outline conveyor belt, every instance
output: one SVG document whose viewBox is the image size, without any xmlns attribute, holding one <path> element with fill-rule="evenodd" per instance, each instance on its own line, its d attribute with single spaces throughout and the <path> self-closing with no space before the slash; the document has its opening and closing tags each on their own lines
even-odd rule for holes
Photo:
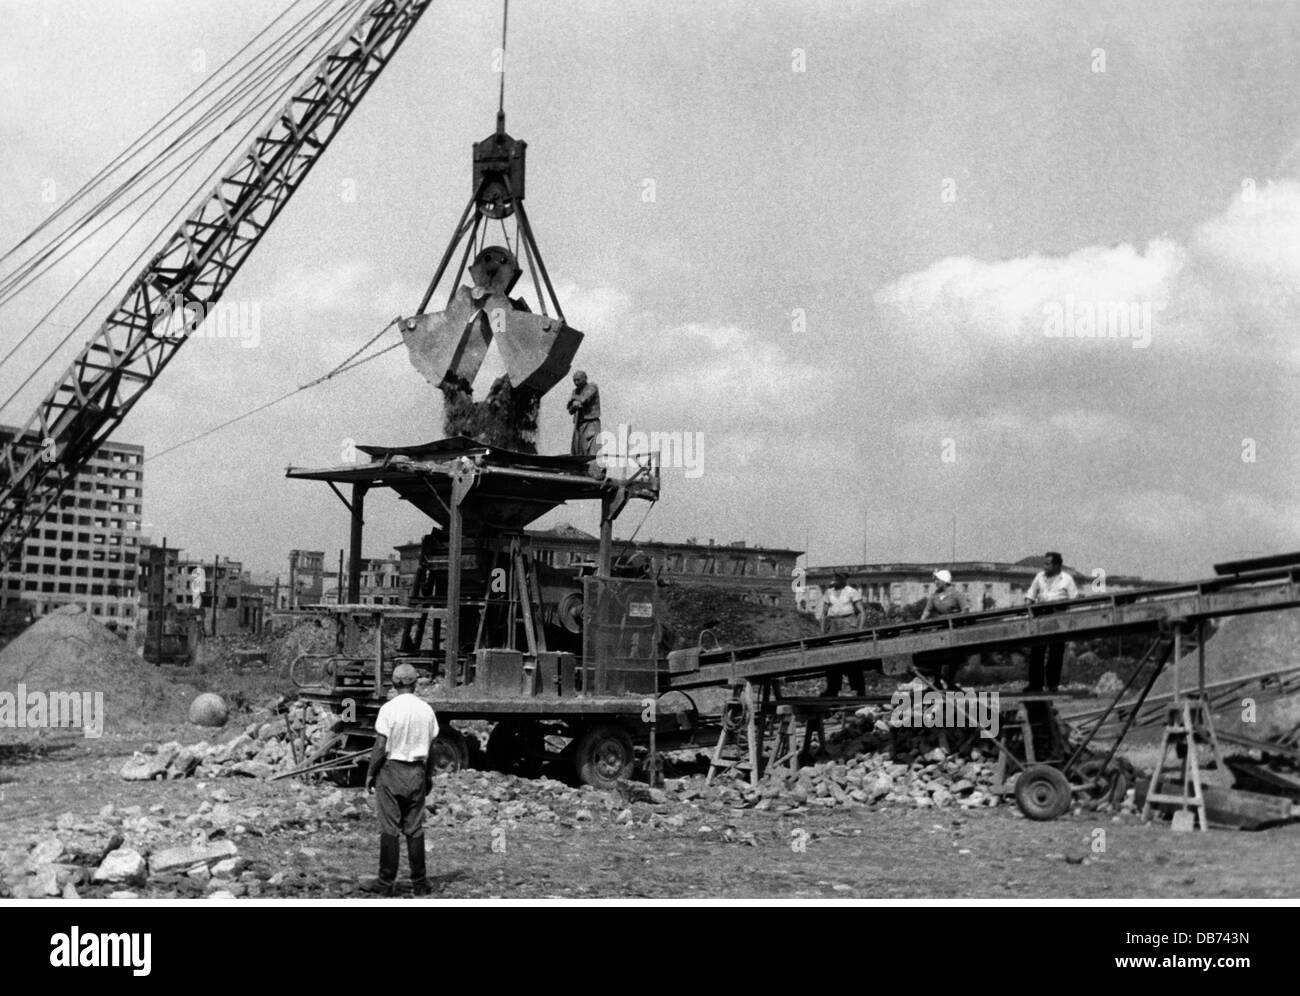
<svg viewBox="0 0 1300 996">
<path fill-rule="evenodd" d="M 1158 588 L 1134 590 L 1073 600 L 943 617 L 798 640 L 727 649 L 674 651 L 669 658 L 668 688 L 683 689 L 725 685 L 735 680 L 762 680 L 816 675 L 836 666 L 886 663 L 888 671 L 907 671 L 916 656 L 955 651 L 970 653 L 1025 647 L 1064 639 L 1077 640 L 1159 630 L 1217 617 L 1300 607 L 1300 566 L 1293 565 Z"/>
</svg>

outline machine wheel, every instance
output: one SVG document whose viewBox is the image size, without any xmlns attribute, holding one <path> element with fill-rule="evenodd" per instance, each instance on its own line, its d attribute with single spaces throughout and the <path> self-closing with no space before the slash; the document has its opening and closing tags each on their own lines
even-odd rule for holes
<svg viewBox="0 0 1300 996">
<path fill-rule="evenodd" d="M 501 720 L 495 724 L 489 735 L 485 753 L 488 769 L 504 773 L 517 773 L 529 778 L 541 773 L 540 754 L 543 748 L 535 723 L 527 720 Z"/>
<path fill-rule="evenodd" d="M 574 754 L 576 770 L 581 781 L 596 788 L 607 790 L 615 788 L 618 781 L 628 779 L 633 771 L 635 759 L 631 736 L 623 727 L 612 724 L 600 724 L 587 729 L 577 739 Z"/>
<path fill-rule="evenodd" d="M 463 734 L 449 727 L 441 729 L 433 742 L 430 749 L 434 759 L 433 768 L 434 774 L 453 773 L 468 767 L 468 750 Z"/>
<path fill-rule="evenodd" d="M 1096 783 L 1089 790 L 1090 796 L 1098 803 L 1108 803 L 1118 808 L 1125 800 L 1130 783 L 1127 774 L 1117 759 L 1106 769 L 1104 781 L 1096 782 L 1101 773 L 1102 759 L 1091 759 L 1082 763 L 1077 770 L 1082 781 Z"/>
<path fill-rule="evenodd" d="M 1023 814 L 1030 819 L 1038 821 L 1051 821 L 1064 814 L 1070 807 L 1072 795 L 1070 784 L 1058 768 L 1047 765 L 1031 765 L 1017 776 L 1014 793 L 1017 804 Z"/>
</svg>

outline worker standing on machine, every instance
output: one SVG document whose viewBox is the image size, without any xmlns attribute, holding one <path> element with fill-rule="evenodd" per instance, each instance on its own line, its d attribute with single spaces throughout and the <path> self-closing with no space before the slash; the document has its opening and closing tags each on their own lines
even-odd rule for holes
<svg viewBox="0 0 1300 996">
<path fill-rule="evenodd" d="M 1044 569 L 1035 576 L 1026 594 L 1026 603 L 1052 602 L 1078 598 L 1079 592 L 1073 577 L 1062 569 L 1063 559 L 1059 552 L 1051 551 L 1045 554 Z M 1047 691 L 1054 693 L 1059 689 L 1066 646 L 1065 642 L 1059 641 L 1047 645 L 1038 644 L 1031 648 L 1028 684 L 1025 689 L 1026 694 L 1035 694 L 1043 692 L 1045 678 Z"/>
<path fill-rule="evenodd" d="M 412 665 L 403 663 L 394 668 L 392 679 L 395 695 L 380 709 L 375 726 L 377 736 L 370 759 L 366 782 L 367 791 L 375 794 L 380 826 L 380 867 L 378 879 L 364 887 L 368 891 L 390 896 L 394 893 L 400 858 L 399 835 L 405 837 L 414 896 L 427 895 L 430 891 L 427 879 L 424 831 L 425 800 L 432 786 L 434 756 L 431 745 L 440 731 L 432 706 L 414 694 L 418 673 Z"/>
<path fill-rule="evenodd" d="M 859 590 L 848 584 L 848 576 L 842 572 L 836 572 L 833 577 L 832 585 L 823 595 L 820 625 L 822 634 L 844 632 L 865 628 L 865 605 Z M 865 696 L 865 668 L 861 665 L 838 665 L 827 670 L 827 687 L 823 693 L 823 697 L 838 697 L 846 673 L 855 695 Z"/>
<path fill-rule="evenodd" d="M 920 619 L 924 621 L 934 616 L 968 612 L 968 606 L 964 597 L 952 583 L 952 575 L 947 569 L 933 571 L 934 589 L 928 597 Z M 967 656 L 957 652 L 947 652 L 942 656 L 940 665 L 939 688 L 956 690 L 957 686 L 955 680 L 957 673 Z"/>
<path fill-rule="evenodd" d="M 599 454 L 601 427 L 601 417 L 599 391 L 597 385 L 589 382 L 585 371 L 579 370 L 573 373 L 574 389 L 566 405 L 567 411 L 573 415 L 574 423 L 571 452 L 575 456 L 594 456 Z"/>
</svg>

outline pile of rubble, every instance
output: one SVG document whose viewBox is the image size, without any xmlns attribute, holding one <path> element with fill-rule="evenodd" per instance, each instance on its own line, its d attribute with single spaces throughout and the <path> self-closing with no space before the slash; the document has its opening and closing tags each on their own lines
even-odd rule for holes
<svg viewBox="0 0 1300 996">
<path fill-rule="evenodd" d="M 977 732 L 934 729 L 893 728 L 870 707 L 849 718 L 841 728 L 828 736 L 809 764 L 794 772 L 783 768 L 768 774 L 758 789 L 736 789 L 744 796 L 758 796 L 752 802 L 758 809 L 793 810 L 887 803 L 902 804 L 917 808 L 996 806 L 1000 798 L 993 793 L 995 749 L 988 745 L 981 747 Z"/>
<path fill-rule="evenodd" d="M 59 897 L 76 899 L 89 892 L 114 898 L 133 898 L 148 883 L 156 888 L 167 884 L 167 876 L 189 876 L 205 880 L 236 881 L 246 864 L 239 856 L 237 844 L 224 836 L 210 841 L 199 831 L 188 844 L 164 846 L 154 844 L 168 829 L 189 829 L 161 815 L 162 806 L 154 806 L 146 814 L 139 805 L 116 811 L 110 804 L 89 822 L 66 813 L 54 824 L 26 843 L 0 852 L 0 890 L 15 898 Z"/>
<path fill-rule="evenodd" d="M 240 733 L 230 733 L 223 742 L 210 744 L 206 741 L 188 745 L 173 741 L 145 751 L 137 751 L 121 770 L 121 778 L 135 781 L 166 780 L 190 777 L 208 778 L 234 776 L 265 778 L 297 766 L 329 738 L 334 716 L 310 703 L 293 702 L 276 709 L 256 710 L 251 721 Z"/>
<path fill-rule="evenodd" d="M 0 896 L 19 898 L 149 897 L 252 897 L 279 892 L 288 877 L 282 870 L 256 866 L 241 855 L 238 841 L 278 833 L 313 836 L 342 822 L 374 819 L 364 794 L 290 783 L 266 800 L 237 800 L 223 788 L 210 790 L 196 811 L 187 814 L 171 813 L 163 804 L 117 808 L 108 804 L 90 819 L 69 813 L 15 835 L 19 842 L 0 851 Z"/>
<path fill-rule="evenodd" d="M 992 792 L 994 766 L 978 748 L 964 754 L 947 752 L 941 747 L 936 747 L 912 760 L 891 760 L 886 754 L 864 754 L 840 760 L 826 760 L 802 767 L 797 771 L 780 770 L 764 778 L 757 789 L 730 779 L 723 783 L 731 798 L 742 804 L 782 813 L 840 806 L 864 806 L 883 803 L 908 805 L 915 808 L 976 807 L 997 805 L 999 797 Z M 693 779 L 688 781 L 678 797 L 688 800 L 699 790 Z"/>
<path fill-rule="evenodd" d="M 66 605 L 41 617 L 0 651 L 0 689 L 47 693 L 72 691 L 80 699 L 90 695 L 102 731 L 119 732 L 183 714 L 184 704 L 193 696 L 193 689 L 169 682 L 150 667 L 143 667 L 141 659 L 131 646 L 78 605 Z M 0 742 L 35 740 L 51 732 L 41 724 L 15 730 L 8 724 L 0 727 Z M 92 725 L 81 709 L 76 710 L 87 726 Z"/>
<path fill-rule="evenodd" d="M 921 809 L 994 807 L 1002 800 L 1011 801 L 1015 773 L 1007 772 L 1005 794 L 995 794 L 997 750 L 975 730 L 893 728 L 870 706 L 860 711 L 829 737 L 808 764 L 795 771 L 783 768 L 768 772 L 756 790 L 738 778 L 724 780 L 724 790 L 736 804 L 779 813 L 800 813 L 807 809 L 892 804 Z M 1099 810 L 1135 811 L 1132 792 L 1118 808 L 1104 801 L 1092 805 Z M 678 797 L 689 801 L 694 795 L 696 782 L 688 779 Z"/>
</svg>

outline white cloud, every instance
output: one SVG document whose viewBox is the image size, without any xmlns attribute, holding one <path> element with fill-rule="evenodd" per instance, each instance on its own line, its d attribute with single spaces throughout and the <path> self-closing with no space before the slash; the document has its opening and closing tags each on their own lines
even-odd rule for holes
<svg viewBox="0 0 1300 996">
<path fill-rule="evenodd" d="M 1130 245 L 1085 247 L 1062 257 L 1036 255 L 997 262 L 952 256 L 880 288 L 874 299 L 887 333 L 913 343 L 946 373 L 976 361 L 1011 365 L 1060 364 L 1063 350 L 1070 349 L 1070 361 L 1088 365 L 1108 362 L 1132 343 L 1045 341 L 1044 324 L 1049 307 L 1124 304 L 1151 307 L 1152 344 L 1160 347 L 1215 349 L 1243 347 L 1252 360 L 1270 357 L 1294 365 L 1300 358 L 1292 337 L 1280 334 L 1300 319 L 1300 184 L 1289 182 L 1268 185 L 1247 202 L 1237 197 L 1222 213 L 1198 227 L 1186 245 L 1167 238 L 1152 240 L 1142 251 Z"/>
</svg>

